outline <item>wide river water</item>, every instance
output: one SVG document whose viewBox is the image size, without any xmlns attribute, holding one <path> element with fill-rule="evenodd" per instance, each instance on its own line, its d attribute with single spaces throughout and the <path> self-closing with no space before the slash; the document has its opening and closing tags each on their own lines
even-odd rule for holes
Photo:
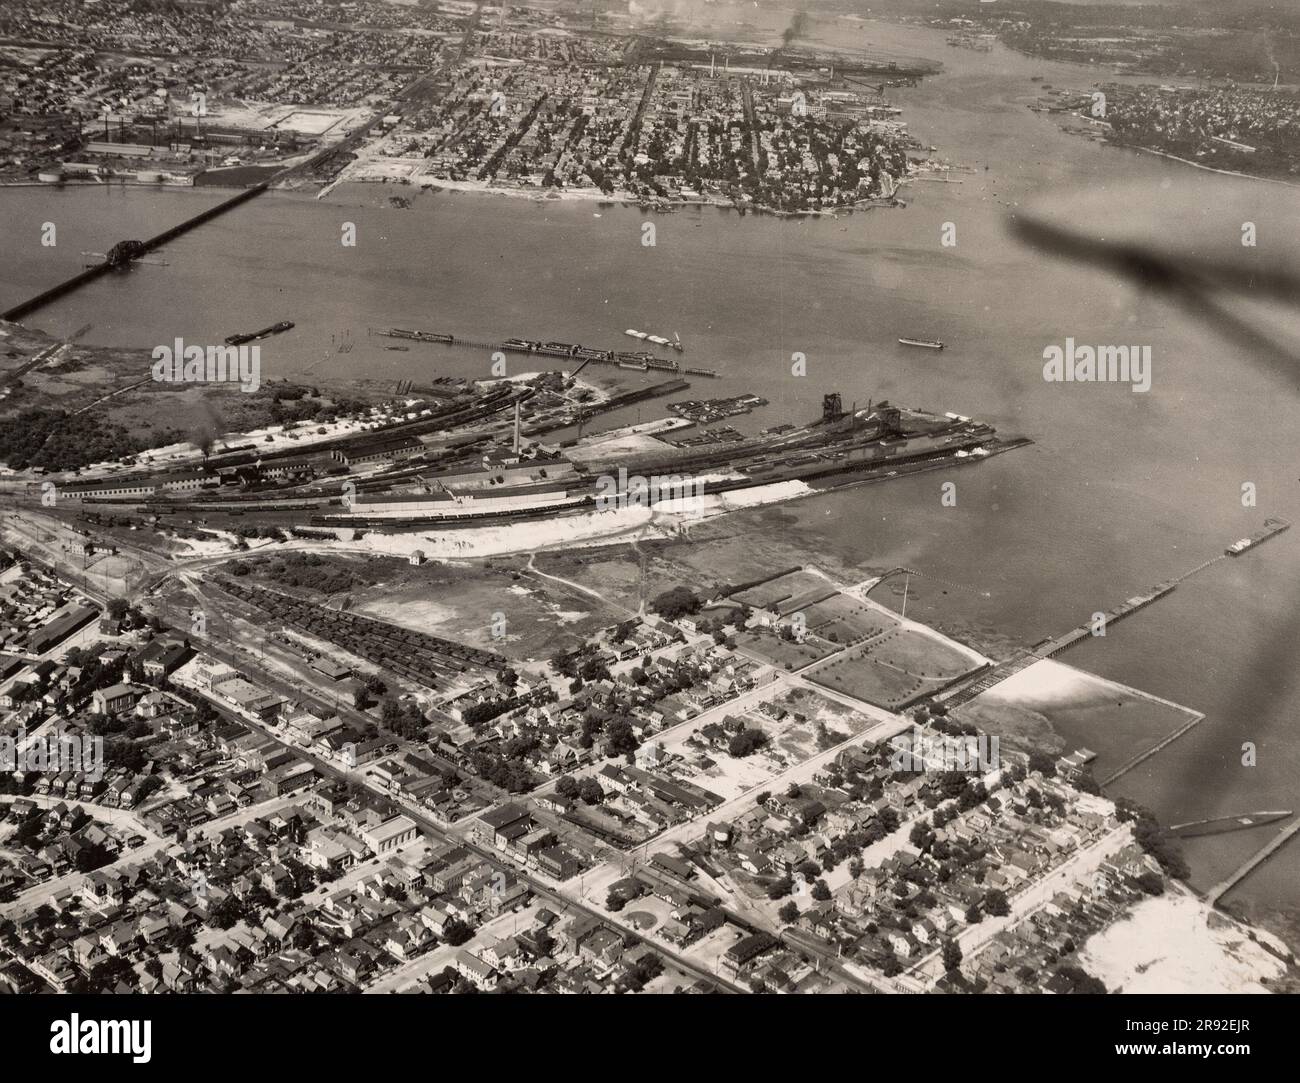
<svg viewBox="0 0 1300 1083">
<path fill-rule="evenodd" d="M 388 205 L 395 186 L 342 186 L 325 198 L 269 193 L 166 246 L 166 264 L 106 278 L 32 317 L 32 324 L 64 335 L 90 322 L 86 342 L 151 346 L 180 336 L 201 343 L 289 318 L 297 328 L 263 344 L 264 376 L 488 376 L 486 352 L 412 344 L 410 353 L 388 352 L 366 330 L 397 324 L 494 342 L 512 334 L 626 348 L 625 327 L 683 337 L 686 361 L 719 369 L 722 379 L 694 381 L 699 398 L 754 391 L 773 405 L 737 423 L 750 429 L 815 415 L 825 391 L 840 390 L 846 406 L 874 398 L 971 415 L 1034 439 L 1034 446 L 955 473 L 957 506 L 941 505 L 938 473 L 828 494 L 767 512 L 765 521 L 807 545 L 875 568 L 905 564 L 978 591 L 921 589 L 908 614 L 952 629 L 1032 643 L 1212 556 L 1273 514 L 1298 519 L 1296 380 L 1189 312 L 1122 280 L 1027 249 L 1007 229 L 1011 216 L 1031 208 L 1103 238 L 1131 237 L 1199 257 L 1242 259 L 1241 224 L 1255 222 L 1262 258 L 1294 259 L 1300 189 L 1208 173 L 1064 133 L 1054 118 L 1026 109 L 1045 83 L 1087 89 L 1098 72 L 1028 59 L 998 47 L 987 55 L 949 48 L 936 31 L 816 21 L 813 40 L 937 58 L 946 71 L 916 88 L 889 91 L 915 136 L 959 166 L 958 183 L 916 182 L 902 192 L 909 206 L 829 218 L 783 219 L 699 207 L 651 217 L 633 208 L 443 192 L 418 194 L 409 210 Z M 1205 722 L 1115 785 L 1171 822 L 1258 809 L 1300 808 L 1300 687 L 1295 668 L 1300 528 L 1235 561 L 1224 561 L 1062 660 L 1205 712 Z M 82 251 L 103 252 L 116 240 L 153 234 L 220 197 L 218 193 L 107 188 L 0 191 L 0 227 L 9 244 L 0 271 L 0 299 L 6 306 L 78 270 Z M 1042 351 L 1071 335 L 1078 343 L 1151 345 L 1153 388 L 1044 382 Z M 1259 917 L 1296 912 L 1300 846 L 1289 845 L 1231 895 Z M 1196 886 L 1212 884 L 1268 837 L 1269 828 L 1187 843 Z M 1294 344 L 1295 318 L 1251 301 L 1237 311 Z M 945 340 L 942 353 L 899 347 L 900 334 Z M 740 8 L 773 41 L 785 18 Z M 1068 740 L 1105 751 L 1106 733 L 1066 733 Z M 58 247 L 39 246 L 44 221 L 58 225 Z M 1240 766 L 1242 742 L 1257 743 L 1258 766 Z M 340 245 L 342 222 L 356 223 L 358 246 Z M 1255 483 L 1258 506 L 1242 507 L 1242 483 Z M 793 353 L 807 356 L 807 376 L 791 376 Z M 939 244 L 944 222 L 956 226 L 956 247 Z M 641 245 L 643 222 L 655 223 L 656 246 Z"/>
</svg>

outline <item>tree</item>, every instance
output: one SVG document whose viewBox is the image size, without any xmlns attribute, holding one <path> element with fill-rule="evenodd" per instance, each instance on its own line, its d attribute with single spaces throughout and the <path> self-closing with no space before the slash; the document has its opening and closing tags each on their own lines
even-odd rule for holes
<svg viewBox="0 0 1300 1083">
<path fill-rule="evenodd" d="M 1137 878 L 1138 885 L 1148 894 L 1154 896 L 1162 895 L 1165 890 L 1163 878 L 1155 872 L 1148 870 L 1140 874 Z"/>
<path fill-rule="evenodd" d="M 615 719 L 610 721 L 606 727 L 606 736 L 610 754 L 616 756 L 635 751 L 639 745 L 629 722 L 625 719 Z"/>
<path fill-rule="evenodd" d="M 960 944 L 952 938 L 944 938 L 941 948 L 943 964 L 946 971 L 953 971 L 958 969 L 963 959 L 963 954 Z"/>
<path fill-rule="evenodd" d="M 556 794 L 568 800 L 575 800 L 579 795 L 579 786 L 577 780 L 571 776 L 565 775 L 560 778 L 556 785 Z"/>
<path fill-rule="evenodd" d="M 1056 757 L 1040 750 L 1035 750 L 1029 754 L 1029 769 L 1048 778 L 1054 777 L 1056 773 Z"/>
<path fill-rule="evenodd" d="M 106 608 L 107 614 L 111 619 L 120 620 L 127 615 L 128 605 L 125 599 L 115 597 L 108 600 Z"/>
<path fill-rule="evenodd" d="M 831 892 L 827 883 L 824 879 L 818 879 L 813 886 L 811 890 L 811 894 L 814 899 L 818 901 L 828 901 L 831 897 Z"/>
<path fill-rule="evenodd" d="M 473 935 L 473 929 L 462 920 L 456 917 L 450 917 L 444 925 L 442 939 L 448 944 L 454 946 L 460 946 L 469 940 Z"/>
<path fill-rule="evenodd" d="M 695 593 L 685 586 L 676 586 L 656 596 L 651 603 L 651 610 L 669 620 L 675 620 L 698 611 L 701 603 Z"/>
<path fill-rule="evenodd" d="M 213 905 L 210 913 L 209 924 L 214 927 L 224 930 L 233 927 L 244 915 L 239 901 L 234 895 L 228 895 Z"/>
<path fill-rule="evenodd" d="M 799 911 L 798 907 L 794 901 L 786 901 L 778 911 L 778 916 L 783 923 L 787 924 L 791 924 L 796 921 L 799 915 Z"/>
<path fill-rule="evenodd" d="M 768 739 L 763 730 L 755 729 L 743 729 L 731 738 L 728 745 L 728 751 L 731 756 L 741 758 L 749 755 L 765 745 Z"/>
<path fill-rule="evenodd" d="M 986 893 L 983 900 L 983 909 L 992 916 L 1005 916 L 1010 913 L 1009 903 L 1004 892 L 995 888 Z"/>
<path fill-rule="evenodd" d="M 587 805 L 596 805 L 603 801 L 605 795 L 603 789 L 594 778 L 586 777 L 578 785 L 578 791 L 581 798 Z"/>
<path fill-rule="evenodd" d="M 793 888 L 793 881 L 789 875 L 780 878 L 769 885 L 767 892 L 769 899 L 775 900 L 783 898 L 789 895 Z"/>
</svg>

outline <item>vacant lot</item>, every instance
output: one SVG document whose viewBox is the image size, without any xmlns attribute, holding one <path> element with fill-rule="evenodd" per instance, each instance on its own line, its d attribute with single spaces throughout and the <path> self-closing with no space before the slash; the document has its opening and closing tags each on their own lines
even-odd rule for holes
<svg viewBox="0 0 1300 1083">
<path fill-rule="evenodd" d="M 493 651 L 518 661 L 549 658 L 562 649 L 573 650 L 592 632 L 620 620 L 625 614 L 560 584 L 534 578 L 502 561 L 479 565 L 427 564 L 417 568 L 389 560 L 386 580 L 356 594 L 355 609 L 372 616 Z"/>
<path fill-rule="evenodd" d="M 873 636 L 896 626 L 897 620 L 880 609 L 841 594 L 831 597 L 803 610 L 808 630 L 824 638 L 843 644 L 852 643 Z"/>
<path fill-rule="evenodd" d="M 734 600 L 742 601 L 755 608 L 766 608 L 774 604 L 778 605 L 783 613 L 788 611 L 783 603 L 799 597 L 802 605 L 806 605 L 825 597 L 832 589 L 826 580 L 820 576 L 797 570 L 732 596 Z"/>
<path fill-rule="evenodd" d="M 974 668 L 969 657 L 940 640 L 909 629 L 900 629 L 866 643 L 827 662 L 812 673 L 811 679 L 817 683 L 869 703 L 889 709 L 898 709 Z"/>
</svg>

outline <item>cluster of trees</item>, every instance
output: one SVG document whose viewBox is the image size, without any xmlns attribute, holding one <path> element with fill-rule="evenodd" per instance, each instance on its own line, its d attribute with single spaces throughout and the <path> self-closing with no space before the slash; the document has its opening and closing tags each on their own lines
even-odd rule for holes
<svg viewBox="0 0 1300 1083">
<path fill-rule="evenodd" d="M 384 726 L 393 733 L 405 739 L 415 739 L 423 734 L 426 722 L 418 704 L 412 701 L 401 702 L 391 696 L 382 701 L 381 719 Z"/>
<path fill-rule="evenodd" d="M 378 581 L 363 564 L 356 561 L 320 556 L 313 553 L 289 553 L 269 560 L 248 562 L 238 561 L 231 563 L 230 572 L 237 576 L 254 575 L 281 585 L 306 589 L 325 595 L 351 591 L 360 587 L 372 585 Z M 274 528 L 245 528 L 254 531 L 270 529 L 277 538 L 281 533 Z"/>
<path fill-rule="evenodd" d="M 475 728 L 482 726 L 517 706 L 517 699 L 504 699 L 489 700 L 471 706 L 463 710 L 462 717 L 465 723 Z"/>
<path fill-rule="evenodd" d="M 755 728 L 746 728 L 732 736 L 728 744 L 728 751 L 731 756 L 741 758 L 749 755 L 767 744 L 768 738 L 763 730 Z"/>
<path fill-rule="evenodd" d="M 177 429 L 156 430 L 147 441 L 121 425 L 108 421 L 99 410 L 76 414 L 63 410 L 32 407 L 7 418 L 0 426 L 0 459 L 17 471 L 33 467 L 56 471 L 77 470 L 94 463 L 131 457 L 149 448 L 185 440 L 187 435 Z"/>
<path fill-rule="evenodd" d="M 676 586 L 657 595 L 651 602 L 651 610 L 668 620 L 674 620 L 698 612 L 701 606 L 701 601 L 693 591 L 684 586 Z"/>
<path fill-rule="evenodd" d="M 580 781 L 566 775 L 559 780 L 556 787 L 557 794 L 569 800 L 576 800 L 580 799 L 589 805 L 595 805 L 601 803 L 605 797 L 605 793 L 597 781 L 591 777 L 584 778 Z"/>
<path fill-rule="evenodd" d="M 1151 811 L 1127 798 L 1121 797 L 1116 799 L 1116 815 L 1120 822 L 1132 822 L 1134 837 L 1143 850 L 1157 861 L 1166 875 L 1174 879 L 1185 880 L 1191 873 L 1180 847 L 1174 837 L 1159 824 Z"/>
<path fill-rule="evenodd" d="M 476 775 L 511 793 L 529 792 L 536 784 L 536 780 L 527 766 L 516 759 L 512 759 L 483 750 L 476 750 L 471 756 L 471 770 Z"/>
</svg>

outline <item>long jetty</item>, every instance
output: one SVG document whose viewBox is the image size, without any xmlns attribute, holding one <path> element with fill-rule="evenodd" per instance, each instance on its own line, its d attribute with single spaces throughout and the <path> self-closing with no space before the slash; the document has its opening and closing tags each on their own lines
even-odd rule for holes
<svg viewBox="0 0 1300 1083">
<path fill-rule="evenodd" d="M 1038 661 L 1055 656 L 1093 636 L 1093 624 L 1089 621 L 1057 636 L 1045 640 L 1028 649 L 1024 649 L 986 671 L 974 682 L 959 687 L 940 700 L 950 709 L 963 704 Z M 1104 614 L 1107 628 L 1170 594 L 1178 585 L 1227 558 L 1224 553 L 1205 561 L 1190 570 L 1157 585 L 1142 593 L 1133 596 Z M 1191 728 L 1187 725 L 1168 737 L 1159 745 L 1126 764 L 1112 779 L 1123 773 Z"/>
<path fill-rule="evenodd" d="M 115 260 L 112 250 L 104 261 L 0 313 L 0 320 L 16 321 L 120 267 L 129 265 L 130 260 L 142 255 L 250 200 L 268 189 L 271 181 L 267 180 L 243 190 L 214 206 L 145 241 L 119 242 L 130 246 L 129 255 Z"/>
<path fill-rule="evenodd" d="M 714 378 L 719 375 L 716 371 L 705 368 L 684 366 L 674 359 L 664 359 L 645 352 L 635 353 L 590 347 L 569 343 L 549 343 L 520 339 L 493 342 L 464 338 L 450 333 L 392 328 L 371 329 L 371 333 L 386 337 L 432 344 L 465 347 L 540 357 L 551 357 L 564 361 L 578 361 L 580 369 L 588 364 L 607 364 L 638 371 L 657 371 Z"/>
<path fill-rule="evenodd" d="M 1225 879 L 1210 889 L 1206 896 L 1206 901 L 1212 906 L 1216 905 L 1220 898 L 1267 860 L 1300 831 L 1300 819 L 1282 831 Z"/>
</svg>

